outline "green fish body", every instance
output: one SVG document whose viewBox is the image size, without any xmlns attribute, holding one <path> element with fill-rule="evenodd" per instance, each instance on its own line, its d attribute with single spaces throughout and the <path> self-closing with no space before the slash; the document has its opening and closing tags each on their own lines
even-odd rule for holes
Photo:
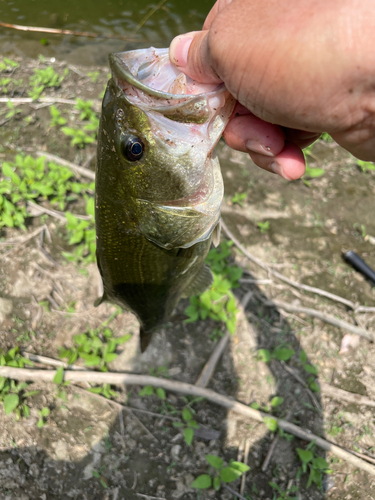
<svg viewBox="0 0 375 500">
<path fill-rule="evenodd" d="M 140 321 L 141 347 L 142 352 L 146 349 L 153 331 L 168 320 L 180 298 L 202 293 L 212 282 L 211 272 L 204 262 L 212 241 L 219 238 L 220 207 L 223 196 L 223 183 L 218 160 L 214 150 L 233 108 L 234 100 L 223 86 L 197 84 L 178 72 L 170 63 L 167 50 L 154 48 L 110 55 L 112 74 L 103 101 L 98 141 L 98 156 L 96 178 L 96 204 L 97 262 L 103 280 L 104 292 L 101 301 L 108 300 L 132 311 Z"/>
</svg>

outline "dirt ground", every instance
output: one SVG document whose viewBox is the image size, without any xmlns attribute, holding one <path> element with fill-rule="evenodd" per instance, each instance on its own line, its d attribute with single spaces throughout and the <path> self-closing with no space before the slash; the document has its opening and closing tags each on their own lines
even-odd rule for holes
<svg viewBox="0 0 375 500">
<path fill-rule="evenodd" d="M 375 478 L 328 453 L 324 455 L 334 472 L 324 477 L 322 490 L 314 486 L 306 488 L 307 474 L 297 475 L 300 464 L 296 448 L 306 448 L 308 442 L 280 438 L 265 471 L 262 466 L 274 436 L 265 426 L 205 401 L 192 403 L 200 429 L 189 447 L 180 431 L 172 425 L 173 410 L 182 410 L 188 402 L 177 394 L 168 393 L 165 402 L 154 396 L 139 396 L 141 386 L 116 387 L 117 401 L 135 410 L 122 411 L 84 391 L 86 386 L 67 386 L 67 402 L 56 397 L 56 385 L 34 382 L 29 388 L 42 391 L 31 400 L 31 416 L 17 422 L 0 407 L 0 500 L 62 500 L 209 499 L 228 500 L 235 497 L 228 489 L 198 491 L 189 487 L 196 476 L 207 472 L 206 454 L 214 454 L 226 460 L 244 460 L 243 451 L 248 442 L 248 471 L 242 498 L 254 500 L 285 498 L 275 494 L 271 481 L 285 491 L 293 485 L 299 488 L 290 498 L 308 499 L 373 500 L 375 496 Z M 375 346 L 367 340 L 305 315 L 290 314 L 264 303 L 272 299 L 312 308 L 373 331 L 375 313 L 356 313 L 332 300 L 291 287 L 264 272 L 235 249 L 232 258 L 245 270 L 241 287 L 234 292 L 240 301 L 247 292 L 253 292 L 245 310 L 240 312 L 237 327 L 208 387 L 247 404 L 256 403 L 264 409 L 275 395 L 285 398 L 283 403 L 272 411 L 344 448 L 366 455 L 375 463 L 375 409 L 314 393 L 321 409 L 314 408 L 310 393 L 275 359 L 268 363 L 259 360 L 257 350 L 289 346 L 297 353 L 287 364 L 307 383 L 309 377 L 298 360 L 302 349 L 318 370 L 318 381 L 375 400 Z M 308 186 L 301 179 L 290 183 L 256 168 L 246 155 L 232 151 L 222 142 L 219 147 L 226 193 L 222 212 L 224 221 L 249 252 L 294 281 L 318 287 L 362 305 L 374 306 L 375 292 L 365 280 L 342 260 L 342 250 L 354 250 L 375 268 L 375 171 L 362 172 L 353 157 L 332 143 L 317 142 L 308 163 L 325 169 L 324 175 L 310 180 Z M 209 337 L 216 325 L 211 321 L 183 322 L 187 301 L 182 301 L 170 323 L 153 337 L 150 347 L 141 355 L 139 350 L 138 325 L 133 315 L 108 304 L 92 307 L 98 295 L 99 277 L 95 264 L 77 266 L 66 261 L 61 252 L 68 247 L 62 222 L 52 217 L 30 217 L 27 231 L 32 232 L 45 222 L 52 236 L 52 242 L 45 241 L 41 251 L 37 236 L 23 244 L 6 245 L 8 240 L 24 235 L 18 228 L 0 231 L 0 349 L 7 350 L 18 344 L 21 350 L 57 359 L 59 347 L 71 347 L 73 335 L 98 327 L 111 316 L 109 326 L 118 337 L 131 332 L 132 339 L 120 347 L 121 354 L 110 366 L 111 370 L 148 374 L 158 372 L 174 380 L 195 383 L 216 342 Z M 19 104 L 20 114 L 0 126 L 1 160 L 13 160 L 15 153 L 43 150 L 89 168 L 95 168 L 95 144 L 80 150 L 70 146 L 70 139 L 49 126 L 49 107 L 35 104 Z M 79 69 L 69 66 L 69 73 L 58 90 L 47 89 L 43 95 L 69 99 L 98 99 L 108 75 L 107 68 L 90 68 L 100 72 L 96 84 Z M 68 65 L 25 61 L 11 78 L 27 78 L 37 66 L 53 65 L 59 73 Z M 44 427 L 37 428 L 38 410 L 47 406 L 51 412 Z M 242 206 L 233 202 L 234 193 L 247 193 Z M 72 105 L 56 104 L 63 113 L 72 113 Z M 269 221 L 269 228 L 262 233 L 257 223 Z M 240 479 L 228 485 L 239 493 Z M 23 97 L 18 88 L 9 97 Z M 79 204 L 70 209 L 79 214 Z M 48 312 L 40 302 L 49 302 Z M 22 119 L 31 116 L 28 124 Z"/>
</svg>

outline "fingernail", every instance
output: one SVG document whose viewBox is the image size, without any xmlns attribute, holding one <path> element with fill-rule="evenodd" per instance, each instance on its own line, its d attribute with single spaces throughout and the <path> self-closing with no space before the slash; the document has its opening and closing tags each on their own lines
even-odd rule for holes
<svg viewBox="0 0 375 500">
<path fill-rule="evenodd" d="M 175 37 L 172 41 L 169 49 L 169 53 L 170 59 L 172 63 L 179 67 L 185 67 L 187 64 L 188 54 L 190 46 L 193 40 L 193 38 L 190 34 Z"/>
<path fill-rule="evenodd" d="M 274 172 L 276 174 L 289 181 L 291 180 L 293 180 L 284 174 L 283 167 L 277 162 L 275 161 L 271 163 L 270 167 L 273 173 Z"/>
<path fill-rule="evenodd" d="M 268 156 L 274 156 L 269 147 L 265 146 L 264 146 L 257 141 L 253 140 L 248 140 L 246 143 L 246 148 L 253 152 L 259 153 Z"/>
</svg>

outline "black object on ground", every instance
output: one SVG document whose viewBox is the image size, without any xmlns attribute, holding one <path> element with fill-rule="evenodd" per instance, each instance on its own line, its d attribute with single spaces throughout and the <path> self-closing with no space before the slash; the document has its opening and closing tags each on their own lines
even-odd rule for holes
<svg viewBox="0 0 375 500">
<path fill-rule="evenodd" d="M 375 286 L 375 271 L 370 267 L 366 263 L 362 258 L 353 251 L 348 252 L 343 254 L 343 259 L 347 262 L 356 270 L 362 274 L 365 278 L 371 282 L 372 286 Z"/>
</svg>

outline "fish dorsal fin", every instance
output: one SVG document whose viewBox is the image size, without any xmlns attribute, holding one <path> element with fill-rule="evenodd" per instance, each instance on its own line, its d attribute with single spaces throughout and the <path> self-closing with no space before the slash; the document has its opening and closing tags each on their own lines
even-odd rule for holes
<svg viewBox="0 0 375 500">
<path fill-rule="evenodd" d="M 144 200 L 138 199 L 137 204 L 139 209 L 138 214 L 138 224 L 140 232 L 149 240 L 155 243 L 159 246 L 168 250 L 174 248 L 188 248 L 201 241 L 205 241 L 210 237 L 220 215 L 220 212 L 214 215 L 203 213 L 193 208 L 176 206 L 162 205 Z"/>
<path fill-rule="evenodd" d="M 184 290 L 183 295 L 185 297 L 190 297 L 195 295 L 199 295 L 204 292 L 207 288 L 211 286 L 213 282 L 213 276 L 210 268 L 205 265 L 203 266 L 193 279 Z"/>
</svg>

